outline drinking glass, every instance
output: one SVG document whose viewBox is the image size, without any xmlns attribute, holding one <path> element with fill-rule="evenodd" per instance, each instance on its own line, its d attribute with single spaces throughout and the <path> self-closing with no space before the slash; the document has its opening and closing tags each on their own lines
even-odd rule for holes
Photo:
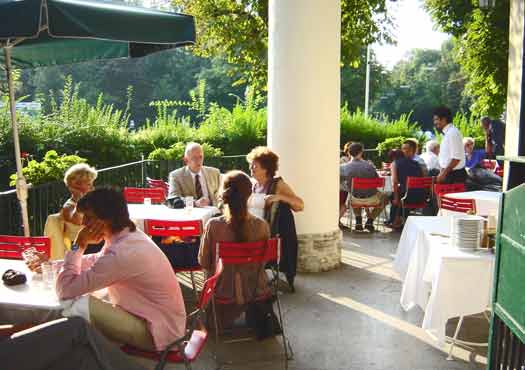
<svg viewBox="0 0 525 370">
<path fill-rule="evenodd" d="M 45 261 L 47 262 L 42 262 L 41 266 L 42 270 L 42 280 L 45 286 L 51 287 L 54 283 L 53 274 L 53 263 L 49 261 Z"/>
<path fill-rule="evenodd" d="M 193 196 L 186 196 L 185 198 L 184 196 L 185 206 L 186 212 L 191 213 L 192 210 L 194 206 L 194 200 Z"/>
</svg>

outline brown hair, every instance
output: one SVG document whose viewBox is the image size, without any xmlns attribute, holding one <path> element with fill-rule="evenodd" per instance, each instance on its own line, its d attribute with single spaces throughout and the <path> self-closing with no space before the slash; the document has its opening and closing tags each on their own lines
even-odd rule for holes
<svg viewBox="0 0 525 370">
<path fill-rule="evenodd" d="M 77 207 L 80 212 L 84 212 L 89 209 L 93 212 L 97 219 L 111 223 L 110 224 L 111 230 L 113 233 L 117 233 L 127 227 L 132 231 L 136 231 L 136 225 L 130 220 L 127 203 L 122 193 L 116 190 L 108 188 L 100 188 L 92 191 L 83 196 L 77 203 Z"/>
<path fill-rule="evenodd" d="M 348 141 L 345 145 L 344 143 L 343 152 L 343 154 L 347 155 L 345 156 L 350 156 L 350 152 L 349 151 L 350 147 L 353 143 L 352 141 Z"/>
<path fill-rule="evenodd" d="M 266 170 L 269 177 L 272 178 L 274 177 L 276 172 L 278 169 L 278 162 L 279 158 L 277 154 L 276 154 L 268 148 L 263 146 L 258 146 L 253 149 L 247 156 L 247 161 L 250 162 L 257 161 L 262 168 Z"/>
<path fill-rule="evenodd" d="M 226 220 L 231 226 L 234 232 L 236 241 L 241 242 L 247 241 L 251 232 L 248 227 L 248 222 L 249 216 L 247 202 L 252 192 L 252 184 L 248 175 L 241 171 L 234 170 L 225 174 L 222 185 L 221 196 L 224 203 L 228 206 L 225 213 Z"/>
</svg>

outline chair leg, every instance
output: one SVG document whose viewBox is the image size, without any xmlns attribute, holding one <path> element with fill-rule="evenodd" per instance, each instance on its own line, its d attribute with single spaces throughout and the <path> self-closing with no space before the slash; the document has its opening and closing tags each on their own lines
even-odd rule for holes
<svg viewBox="0 0 525 370">
<path fill-rule="evenodd" d="M 283 344 L 284 355 L 285 365 L 285 369 L 288 369 L 288 361 L 293 359 L 293 352 L 285 334 L 285 326 L 283 318 L 279 296 L 276 293 L 276 299 L 279 318 L 280 326 L 281 324 L 282 333 L 281 333 Z M 290 352 L 289 354 L 289 350 L 290 348 Z"/>
<path fill-rule="evenodd" d="M 218 327 L 216 310 L 216 306 L 214 297 L 212 295 L 212 301 L 211 299 L 213 318 L 214 323 L 215 339 L 215 344 L 214 355 L 216 363 L 218 363 L 218 348 L 219 340 Z"/>
<path fill-rule="evenodd" d="M 192 271 L 190 271 L 190 274 L 192 286 L 193 291 L 196 304 L 198 303 L 198 296 L 195 281 L 194 276 L 194 272 Z"/>
<path fill-rule="evenodd" d="M 460 316 L 458 323 L 456 327 L 454 335 L 451 341 L 451 346 L 450 346 L 447 358 L 449 361 L 453 360 L 452 353 L 454 347 L 456 343 L 457 339 L 463 320 L 463 316 Z"/>
</svg>

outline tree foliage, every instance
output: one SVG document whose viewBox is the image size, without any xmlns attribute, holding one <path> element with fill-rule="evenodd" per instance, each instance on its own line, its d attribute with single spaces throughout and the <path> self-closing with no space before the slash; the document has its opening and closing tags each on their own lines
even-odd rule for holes
<svg viewBox="0 0 525 370">
<path fill-rule="evenodd" d="M 248 83 L 260 88 L 265 88 L 267 79 L 268 19 L 268 0 L 172 0 L 175 9 L 194 15 L 197 21 L 197 37 L 198 43 L 195 49 L 196 54 L 207 57 L 216 56 L 224 56 L 234 67 L 232 72 L 238 72 L 240 76 L 236 83 Z M 341 56 L 343 64 L 357 67 L 360 62 L 363 48 L 367 45 L 378 41 L 383 42 L 392 42 L 390 31 L 393 22 L 387 13 L 386 0 L 341 0 L 341 7 L 342 12 L 341 21 L 341 43 L 342 51 Z"/>
<path fill-rule="evenodd" d="M 471 108 L 474 113 L 498 116 L 504 111 L 506 99 L 508 72 L 509 31 L 510 0 L 497 0 L 493 9 L 481 9 L 477 6 L 478 0 L 425 0 L 425 6 L 442 30 L 455 36 L 458 40 L 456 48 L 457 61 L 461 64 L 463 72 L 468 77 L 466 87 L 467 93 L 475 98 Z"/>
</svg>

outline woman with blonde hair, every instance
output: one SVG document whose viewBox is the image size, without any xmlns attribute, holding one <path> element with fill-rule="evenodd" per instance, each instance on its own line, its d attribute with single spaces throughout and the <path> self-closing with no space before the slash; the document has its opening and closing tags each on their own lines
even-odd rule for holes
<svg viewBox="0 0 525 370">
<path fill-rule="evenodd" d="M 247 203 L 252 191 L 252 185 L 249 177 L 243 171 L 230 171 L 224 177 L 220 195 L 225 206 L 224 215 L 210 219 L 206 225 L 201 242 L 198 259 L 201 266 L 210 273 L 215 272 L 216 255 L 215 247 L 217 242 L 221 241 L 228 242 L 250 242 L 266 240 L 270 238 L 270 232 L 268 224 L 262 219 L 249 213 Z M 231 327 L 235 319 L 241 315 L 247 308 L 247 303 L 253 300 L 253 295 L 262 296 L 268 294 L 268 283 L 264 269 L 260 264 L 251 264 L 247 265 L 226 265 L 216 288 L 216 296 L 225 299 L 233 299 L 235 303 L 217 306 L 217 324 L 220 329 Z"/>
<path fill-rule="evenodd" d="M 97 171 L 92 167 L 84 163 L 72 165 L 65 173 L 64 178 L 64 182 L 70 193 L 69 197 L 58 214 L 53 214 L 48 216 L 43 234 L 51 238 L 51 260 L 57 260 L 63 259 L 65 254 L 71 245 L 82 225 L 82 214 L 78 212 L 76 206 L 79 199 L 94 188 L 93 184 L 97 177 Z"/>
</svg>

